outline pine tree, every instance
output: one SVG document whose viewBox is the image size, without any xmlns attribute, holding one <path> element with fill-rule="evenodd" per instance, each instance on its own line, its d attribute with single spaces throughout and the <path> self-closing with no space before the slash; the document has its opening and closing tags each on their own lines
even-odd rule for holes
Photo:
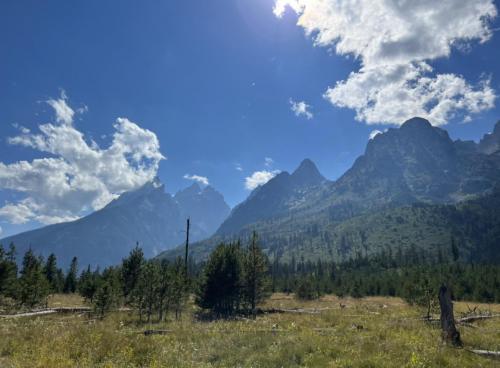
<svg viewBox="0 0 500 368">
<path fill-rule="evenodd" d="M 252 314 L 255 314 L 256 305 L 264 300 L 269 295 L 268 290 L 268 270 L 269 266 L 267 257 L 263 253 L 261 248 L 258 243 L 257 233 L 253 232 L 251 241 L 244 255 L 243 266 L 243 296 L 244 300 L 249 307 Z"/>
<path fill-rule="evenodd" d="M 145 312 L 147 318 L 147 322 L 150 322 L 152 315 L 155 311 L 156 306 L 158 305 L 158 301 L 160 281 L 160 265 L 155 261 L 149 261 L 144 265 L 139 278 L 132 293 L 135 297 L 135 298 L 139 312 L 140 319 L 142 319 L 142 313 Z"/>
<path fill-rule="evenodd" d="M 122 263 L 122 275 L 123 293 L 127 303 L 129 302 L 129 296 L 134 289 L 140 277 L 141 272 L 145 262 L 144 255 L 142 250 L 137 243 L 136 247 L 130 252 L 129 257 L 124 259 Z"/>
<path fill-rule="evenodd" d="M 115 302 L 116 298 L 115 291 L 111 285 L 108 281 L 103 281 L 96 291 L 95 297 L 93 301 L 94 309 L 101 318 L 103 318 L 107 312 L 111 309 Z"/>
<path fill-rule="evenodd" d="M 185 273 L 185 268 L 184 264 L 180 258 L 178 258 L 171 268 L 170 275 L 171 282 L 170 299 L 170 303 L 174 310 L 176 319 L 180 317 L 183 308 L 187 300 L 189 293 L 189 280 L 186 280 Z"/>
<path fill-rule="evenodd" d="M 99 276 L 97 272 L 92 272 L 89 264 L 87 269 L 83 271 L 78 281 L 78 289 L 81 296 L 88 300 L 92 303 L 95 295 L 99 286 Z"/>
<path fill-rule="evenodd" d="M 295 295 L 298 299 L 305 300 L 311 300 L 315 299 L 319 296 L 318 295 L 315 289 L 315 284 L 311 276 L 302 276 L 298 281 L 297 286 L 295 291 Z"/>
<path fill-rule="evenodd" d="M 459 249 L 457 245 L 454 237 L 452 235 L 451 240 L 451 251 L 453 262 L 457 262 L 459 258 Z"/>
<path fill-rule="evenodd" d="M 200 287 L 197 296 L 196 302 L 202 308 L 211 310 L 218 316 L 228 316 L 233 314 L 238 311 L 240 305 L 241 285 L 241 253 L 239 244 L 227 244 L 221 243 L 211 254 L 204 269 L 204 273 Z"/>
<path fill-rule="evenodd" d="M 158 319 L 160 322 L 163 321 L 169 309 L 172 304 L 172 299 L 173 281 L 172 283 L 173 278 L 171 272 L 171 268 L 167 260 L 163 260 L 160 265 L 160 270 L 158 290 L 157 306 L 158 314 Z"/>
<path fill-rule="evenodd" d="M 15 261 L 15 248 L 12 243 L 10 249 L 7 253 L 0 244 L 0 296 L 12 298 L 16 298 L 17 286 L 17 265 Z"/>
<path fill-rule="evenodd" d="M 62 291 L 62 285 L 60 284 L 60 280 L 58 276 L 57 261 L 55 254 L 51 253 L 48 257 L 44 267 L 44 273 L 47 280 L 49 284 L 51 293 L 56 293 Z"/>
<path fill-rule="evenodd" d="M 47 299 L 50 290 L 50 286 L 43 271 L 43 263 L 41 258 L 36 257 L 30 248 L 25 254 L 23 260 L 23 267 L 21 271 L 21 276 L 19 282 L 20 285 L 18 299 L 21 305 L 31 308 L 42 304 L 46 304 Z"/>
<path fill-rule="evenodd" d="M 70 267 L 66 276 L 65 282 L 64 285 L 64 290 L 62 290 L 66 293 L 75 293 L 77 289 L 77 282 L 78 262 L 77 257 L 74 257 L 71 262 Z"/>
<path fill-rule="evenodd" d="M 120 305 L 120 295 L 122 288 L 120 281 L 120 273 L 117 268 L 107 267 L 103 272 L 97 283 L 97 288 L 93 300 L 94 311 L 102 318 L 114 307 Z"/>
</svg>

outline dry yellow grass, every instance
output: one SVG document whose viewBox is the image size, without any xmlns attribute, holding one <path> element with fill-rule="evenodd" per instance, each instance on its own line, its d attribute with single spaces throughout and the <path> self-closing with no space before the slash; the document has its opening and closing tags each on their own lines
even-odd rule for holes
<svg viewBox="0 0 500 368">
<path fill-rule="evenodd" d="M 500 362 L 475 355 L 463 349 L 455 349 L 442 344 L 439 329 L 419 320 L 423 310 L 410 307 L 398 298 L 339 299 L 333 296 L 327 296 L 317 301 L 301 302 L 286 294 L 274 294 L 264 307 L 299 309 L 319 312 L 315 314 L 282 313 L 259 316 L 256 320 L 248 320 L 201 322 L 194 319 L 195 306 L 190 305 L 180 321 L 171 321 L 161 324 L 139 325 L 129 313 L 113 313 L 104 320 L 95 321 L 83 315 L 55 315 L 26 319 L 0 320 L 0 367 L 301 367 L 500 367 Z M 500 318 L 475 323 L 479 328 L 459 327 L 466 346 L 500 351 Z M 82 302 L 75 297 L 69 298 L 57 296 L 50 301 L 55 306 L 75 306 Z M 144 336 L 141 332 L 149 328 L 172 330 L 168 335 Z M 481 309 L 500 314 L 500 305 L 479 305 Z M 457 316 L 468 308 L 466 303 L 456 303 Z"/>
</svg>

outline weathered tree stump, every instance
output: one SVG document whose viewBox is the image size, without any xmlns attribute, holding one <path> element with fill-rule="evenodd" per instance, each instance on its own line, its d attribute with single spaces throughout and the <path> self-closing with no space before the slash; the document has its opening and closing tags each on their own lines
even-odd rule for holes
<svg viewBox="0 0 500 368">
<path fill-rule="evenodd" d="M 440 321 L 441 321 L 442 335 L 445 341 L 450 343 L 454 346 L 459 347 L 463 346 L 460 336 L 460 334 L 456 328 L 455 323 L 453 309 L 453 304 L 451 298 L 451 294 L 450 290 L 447 286 L 443 285 L 439 291 L 439 300 L 441 312 Z"/>
</svg>

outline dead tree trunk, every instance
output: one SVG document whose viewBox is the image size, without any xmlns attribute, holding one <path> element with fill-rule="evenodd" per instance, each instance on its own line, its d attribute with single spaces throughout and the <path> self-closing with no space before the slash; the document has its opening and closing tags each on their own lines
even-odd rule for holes
<svg viewBox="0 0 500 368">
<path fill-rule="evenodd" d="M 452 303 L 450 290 L 447 286 L 443 285 L 439 291 L 439 300 L 441 312 L 441 316 L 440 318 L 443 338 L 446 342 L 450 342 L 453 346 L 460 347 L 462 346 L 462 342 L 460 336 L 460 334 L 456 328 L 455 323 Z"/>
</svg>

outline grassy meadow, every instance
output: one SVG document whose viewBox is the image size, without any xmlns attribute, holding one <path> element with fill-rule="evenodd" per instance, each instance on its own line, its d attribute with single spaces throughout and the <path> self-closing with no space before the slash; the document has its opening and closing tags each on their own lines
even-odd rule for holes
<svg viewBox="0 0 500 368">
<path fill-rule="evenodd" d="M 380 297 L 355 299 L 327 296 L 315 301 L 301 301 L 294 299 L 292 295 L 274 294 L 262 308 L 295 309 L 300 312 L 272 313 L 260 315 L 255 319 L 203 321 L 196 318 L 196 308 L 191 302 L 179 321 L 170 316 L 170 321 L 159 324 L 138 324 L 136 316 L 129 311 L 114 312 L 100 320 L 85 314 L 57 314 L 35 317 L 13 318 L 0 318 L 0 367 L 231 367 L 473 367 L 500 367 L 500 361 L 476 355 L 464 349 L 456 349 L 442 344 L 438 325 L 429 325 L 419 319 L 425 311 L 407 305 L 401 299 Z M 474 326 L 459 327 L 466 348 L 500 350 L 500 319 L 491 319 L 486 321 L 474 322 Z M 85 305 L 78 296 L 56 296 L 49 300 L 52 307 Z M 500 314 L 500 305 L 468 303 L 470 307 L 477 305 L 480 310 Z M 145 336 L 142 332 L 148 329 L 168 329 L 168 334 Z M 467 303 L 455 303 L 455 317 L 468 310 Z"/>
</svg>

